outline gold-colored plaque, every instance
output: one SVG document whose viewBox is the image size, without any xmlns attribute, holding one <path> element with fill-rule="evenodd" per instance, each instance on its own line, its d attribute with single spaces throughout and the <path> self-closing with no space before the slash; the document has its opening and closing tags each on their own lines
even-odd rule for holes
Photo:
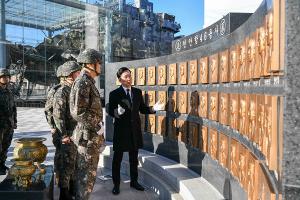
<svg viewBox="0 0 300 200">
<path fill-rule="evenodd" d="M 262 151 L 263 142 L 264 130 L 264 125 L 265 113 L 264 96 L 262 95 L 257 95 L 257 125 L 256 127 L 257 129 L 255 137 L 255 141 L 258 145 L 259 149 Z"/>
<path fill-rule="evenodd" d="M 187 121 L 182 120 L 178 120 L 177 118 L 177 125 L 178 131 L 177 140 L 182 142 L 187 143 Z"/>
<path fill-rule="evenodd" d="M 148 75 L 147 79 L 148 77 L 147 83 L 148 81 L 148 85 L 155 85 L 156 78 L 155 80 L 156 74 L 156 68 L 155 66 L 151 66 L 147 68 Z"/>
<path fill-rule="evenodd" d="M 225 125 L 229 125 L 229 94 L 225 93 L 221 93 L 220 96 L 220 112 L 219 119 L 220 123 Z"/>
<path fill-rule="evenodd" d="M 199 92 L 200 99 L 199 108 L 199 116 L 204 117 L 202 118 L 207 118 L 208 108 L 208 96 L 207 92 L 203 91 L 204 92 Z"/>
<path fill-rule="evenodd" d="M 230 125 L 232 128 L 237 130 L 238 129 L 238 125 L 239 109 L 239 94 L 230 94 L 230 104 L 229 102 L 230 108 L 230 115 L 229 113 L 230 119 Z"/>
<path fill-rule="evenodd" d="M 192 146 L 193 147 L 198 148 L 199 144 L 198 143 L 199 137 L 198 124 L 196 123 L 189 122 L 189 139 L 188 144 Z"/>
<path fill-rule="evenodd" d="M 258 41 L 257 39 L 258 45 L 257 43 L 258 49 L 258 59 L 257 59 L 260 75 L 261 76 L 268 76 L 270 75 L 265 68 L 266 68 L 266 30 L 264 26 L 260 27 L 259 27 L 257 31 L 257 35 Z"/>
<path fill-rule="evenodd" d="M 247 154 L 248 156 L 246 148 L 242 145 L 240 145 L 240 148 L 239 155 L 240 153 L 239 157 L 240 155 L 239 161 L 240 159 L 239 164 L 239 170 L 238 177 L 240 182 L 244 189 L 246 189 L 247 177 L 248 177 L 247 173 L 248 159 Z"/>
<path fill-rule="evenodd" d="M 160 104 L 166 105 L 167 101 L 166 103 L 166 91 L 158 91 L 158 100 Z"/>
<path fill-rule="evenodd" d="M 218 121 L 218 92 L 210 92 L 210 106 L 209 119 L 216 121 Z"/>
<path fill-rule="evenodd" d="M 238 177 L 239 169 L 239 144 L 237 140 L 233 139 L 231 139 L 230 148 L 230 170 L 232 175 L 236 177 Z"/>
<path fill-rule="evenodd" d="M 178 111 L 181 113 L 187 113 L 187 92 L 181 91 L 179 92 L 178 93 Z"/>
<path fill-rule="evenodd" d="M 248 112 L 249 124 L 247 133 L 249 140 L 253 141 L 254 143 L 255 139 L 257 118 L 257 107 L 256 96 L 255 94 L 251 94 L 250 97 L 249 108 Z"/>
<path fill-rule="evenodd" d="M 201 128 L 200 126 L 201 134 L 200 144 L 199 146 L 201 151 L 204 152 L 208 152 L 208 128 L 204 126 L 202 126 Z"/>
<path fill-rule="evenodd" d="M 218 54 L 219 53 L 215 54 L 209 57 L 209 72 L 210 70 L 209 77 L 210 77 L 209 80 L 210 83 L 218 83 L 219 70 L 217 69 L 219 68 L 218 64 L 219 66 L 218 59 L 219 61 Z"/>
<path fill-rule="evenodd" d="M 158 85 L 165 85 L 166 83 L 166 65 L 162 65 L 158 66 Z"/>
<path fill-rule="evenodd" d="M 166 117 L 164 116 L 159 116 L 157 117 L 158 119 L 157 134 L 159 134 L 163 136 L 167 135 L 166 134 Z"/>
<path fill-rule="evenodd" d="M 187 62 L 181 62 L 179 65 L 179 83 L 182 84 L 187 84 Z"/>
<path fill-rule="evenodd" d="M 168 100 L 167 104 L 168 108 L 168 111 L 173 112 L 175 112 L 177 108 L 176 97 L 177 96 L 175 91 L 168 91 Z"/>
<path fill-rule="evenodd" d="M 227 82 L 229 82 L 229 59 L 228 54 L 229 56 L 229 52 L 230 51 L 226 50 L 222 52 L 221 51 L 219 59 L 220 65 L 220 81 L 224 83 Z"/>
<path fill-rule="evenodd" d="M 132 84 L 130 85 L 135 85 L 135 68 L 129 68 L 129 69 L 131 72 Z"/>
<path fill-rule="evenodd" d="M 155 115 L 151 114 L 152 115 L 148 115 L 148 120 L 149 118 L 148 123 L 148 132 L 155 134 L 156 133 L 155 130 L 155 123 L 156 125 L 155 120 L 156 122 L 155 117 L 156 119 Z"/>
<path fill-rule="evenodd" d="M 239 80 L 247 80 L 249 79 L 248 74 L 246 71 L 247 71 L 247 67 L 246 66 L 247 62 L 246 57 L 247 59 L 246 52 L 246 43 L 244 42 L 242 43 L 238 46 L 238 62 L 239 76 Z"/>
<path fill-rule="evenodd" d="M 198 116 L 199 99 L 199 95 L 197 91 L 192 92 L 190 94 L 189 109 L 189 115 Z"/>
<path fill-rule="evenodd" d="M 189 61 L 189 83 L 192 84 L 197 84 L 198 82 L 198 71 L 197 60 L 193 60 Z"/>
<path fill-rule="evenodd" d="M 246 186 L 247 195 L 249 200 L 253 199 L 257 199 L 257 195 L 258 173 L 259 161 L 255 159 L 255 158 L 249 151 L 248 160 L 248 170 L 247 176 L 248 174 Z"/>
<path fill-rule="evenodd" d="M 201 58 L 199 61 L 200 70 L 200 74 L 199 79 L 200 77 L 200 83 L 204 83 L 202 84 L 208 83 L 208 57 L 203 57 L 205 58 Z"/>
<path fill-rule="evenodd" d="M 213 129 L 211 129 L 209 130 L 210 136 L 209 134 L 210 138 L 209 151 L 210 155 L 214 160 L 218 160 L 217 153 L 218 155 L 218 134 L 217 130 Z"/>
<path fill-rule="evenodd" d="M 239 110 L 239 132 L 243 134 L 244 135 L 248 136 L 247 133 L 249 122 L 248 118 L 249 102 L 249 95 L 247 94 L 240 94 L 239 103 L 240 101 Z"/>
<path fill-rule="evenodd" d="M 146 81 L 145 72 L 145 68 L 138 68 L 137 71 L 138 74 L 137 85 L 145 85 L 145 79 Z"/>
<path fill-rule="evenodd" d="M 239 81 L 238 77 L 237 75 L 239 71 L 238 72 L 237 57 L 237 48 L 238 47 L 234 46 L 230 48 L 230 57 L 229 61 L 230 81 L 233 82 Z"/>
<path fill-rule="evenodd" d="M 256 57 L 257 59 L 256 52 L 256 40 L 255 33 L 253 36 L 253 33 L 251 37 L 247 39 L 247 58 L 248 74 L 250 79 L 255 79 L 260 77 L 257 77 L 255 72 L 256 70 Z"/>
<path fill-rule="evenodd" d="M 229 141 L 228 137 L 225 135 L 226 134 L 220 133 L 220 144 L 219 161 L 220 163 L 223 167 L 228 168 L 228 156 L 229 144 L 228 146 Z"/>
<path fill-rule="evenodd" d="M 155 96 L 156 91 L 148 91 L 147 94 L 148 99 L 147 97 L 148 101 L 148 106 L 153 106 L 155 104 L 156 94 Z"/>
<path fill-rule="evenodd" d="M 176 63 L 172 63 L 174 64 L 170 64 L 168 70 L 169 68 L 169 74 L 168 72 L 169 76 L 168 74 L 169 78 L 169 84 L 177 84 L 177 67 Z"/>
</svg>

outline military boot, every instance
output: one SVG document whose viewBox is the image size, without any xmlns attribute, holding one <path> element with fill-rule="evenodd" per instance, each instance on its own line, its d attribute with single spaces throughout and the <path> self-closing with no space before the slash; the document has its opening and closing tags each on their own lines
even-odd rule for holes
<svg viewBox="0 0 300 200">
<path fill-rule="evenodd" d="M 69 193 L 68 188 L 60 188 L 60 193 L 59 200 L 72 200 L 72 197 Z"/>
<path fill-rule="evenodd" d="M 74 180 L 70 180 L 69 187 L 69 194 L 73 197 L 75 197 L 75 181 Z"/>
</svg>

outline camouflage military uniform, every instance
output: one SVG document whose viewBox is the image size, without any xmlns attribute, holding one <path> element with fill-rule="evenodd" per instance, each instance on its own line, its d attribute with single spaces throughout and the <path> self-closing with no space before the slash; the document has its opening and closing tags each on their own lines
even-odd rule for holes
<svg viewBox="0 0 300 200">
<path fill-rule="evenodd" d="M 17 115 L 15 103 L 14 99 L 14 95 L 10 89 L 8 89 L 8 83 L 6 87 L 4 87 L 0 86 L 0 167 L 4 167 L 5 166 L 5 162 L 7 158 L 7 153 L 13 137 L 14 128 L 18 127 L 17 126 Z M 8 75 L 9 77 L 9 72 L 2 69 L 0 75 Z M 2 73 L 3 70 L 6 73 Z"/>
<path fill-rule="evenodd" d="M 64 137 L 71 137 L 76 125 L 76 121 L 71 117 L 69 106 L 69 96 L 71 89 L 71 85 L 67 83 L 63 83 L 57 91 L 54 96 L 53 103 L 53 117 L 55 124 L 58 133 L 59 141 L 61 141 Z M 57 147 L 56 152 L 57 171 L 59 179 L 59 187 L 68 188 L 71 178 L 74 174 L 76 154 L 76 147 L 72 142 L 68 144 L 64 144 L 60 143 L 61 144 Z"/>
<path fill-rule="evenodd" d="M 93 78 L 89 77 L 83 70 L 80 75 L 73 84 L 70 95 L 70 103 L 71 113 L 74 119 L 78 122 L 75 130 L 73 133 L 72 139 L 77 146 L 76 171 L 75 177 L 77 190 L 76 193 L 76 199 L 88 199 L 91 192 L 92 192 L 94 184 L 96 177 L 97 168 L 99 157 L 100 151 L 100 147 L 103 142 L 103 138 L 96 133 L 101 129 L 100 123 L 102 122 L 102 108 L 100 100 L 100 94 L 95 86 L 95 82 Z"/>
</svg>

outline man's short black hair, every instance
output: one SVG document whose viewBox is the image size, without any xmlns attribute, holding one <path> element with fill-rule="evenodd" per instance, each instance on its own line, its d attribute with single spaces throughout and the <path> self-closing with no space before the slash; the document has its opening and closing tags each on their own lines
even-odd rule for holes
<svg viewBox="0 0 300 200">
<path fill-rule="evenodd" d="M 130 72 L 129 68 L 125 67 L 121 67 L 117 72 L 117 78 L 119 79 L 121 77 L 122 73 L 126 72 L 124 71 L 129 71 L 131 74 L 131 70 Z"/>
</svg>

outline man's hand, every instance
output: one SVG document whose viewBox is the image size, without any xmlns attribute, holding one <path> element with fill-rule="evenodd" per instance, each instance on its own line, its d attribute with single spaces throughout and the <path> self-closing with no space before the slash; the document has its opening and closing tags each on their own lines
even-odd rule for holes
<svg viewBox="0 0 300 200">
<path fill-rule="evenodd" d="M 69 144 L 71 141 L 70 137 L 64 137 L 62 140 L 62 144 Z"/>
<path fill-rule="evenodd" d="M 164 110 L 165 105 L 160 103 L 159 102 L 159 101 L 155 103 L 153 107 L 153 110 L 156 111 Z"/>
<path fill-rule="evenodd" d="M 118 115 L 121 115 L 125 113 L 125 109 L 118 104 L 118 110 L 117 108 L 118 112 Z"/>
</svg>

